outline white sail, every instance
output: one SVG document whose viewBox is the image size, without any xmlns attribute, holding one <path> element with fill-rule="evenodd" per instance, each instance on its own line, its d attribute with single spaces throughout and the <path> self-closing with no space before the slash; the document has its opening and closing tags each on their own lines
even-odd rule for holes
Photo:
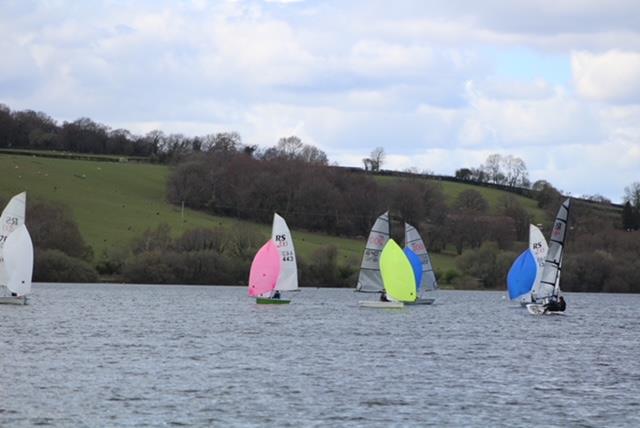
<svg viewBox="0 0 640 428">
<path fill-rule="evenodd" d="M 530 224 L 529 243 L 529 247 L 536 261 L 537 266 L 536 275 L 533 285 L 532 290 L 535 290 L 536 286 L 540 281 L 542 274 L 548 249 L 549 248 L 547 242 L 539 228 L 534 225 Z"/>
<path fill-rule="evenodd" d="M 540 282 L 535 285 L 534 292 L 535 299 L 543 299 L 557 294 L 559 287 L 559 280 L 567 229 L 567 224 L 569 213 L 570 199 L 566 199 L 559 209 L 552 230 L 549 242 L 549 246 Z"/>
<path fill-rule="evenodd" d="M 298 282 L 297 265 L 294 246 L 290 231 L 284 219 L 276 213 L 274 213 L 272 232 L 272 239 L 275 243 L 280 253 L 282 264 L 281 273 L 275 287 L 276 290 L 289 291 L 298 289 Z"/>
<path fill-rule="evenodd" d="M 379 265 L 380 255 L 385 245 L 389 239 L 389 217 L 387 211 L 378 217 L 371 230 L 364 251 L 356 290 L 366 292 L 380 292 L 384 289 Z"/>
<path fill-rule="evenodd" d="M 33 247 L 31 239 L 26 226 L 23 224 L 13 231 L 6 240 L 3 250 L 6 271 L 8 276 L 7 288 L 13 293 L 22 296 L 30 293 L 33 268 Z"/>
<path fill-rule="evenodd" d="M 436 279 L 431 260 L 425 245 L 419 233 L 415 227 L 405 222 L 405 246 L 410 248 L 420 259 L 422 266 L 422 272 L 423 272 L 420 289 L 427 291 L 431 291 L 438 288 L 437 279 Z"/>
<path fill-rule="evenodd" d="M 0 217 L 0 288 L 7 288 L 8 276 L 5 266 L 5 263 L 2 250 L 9 236 L 15 229 L 24 224 L 25 220 L 26 192 L 19 193 L 21 194 L 13 196 L 3 211 Z"/>
</svg>

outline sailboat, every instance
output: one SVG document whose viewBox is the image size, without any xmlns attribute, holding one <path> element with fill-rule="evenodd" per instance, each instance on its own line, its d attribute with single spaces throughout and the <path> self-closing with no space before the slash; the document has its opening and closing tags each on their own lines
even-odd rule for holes
<svg viewBox="0 0 640 428">
<path fill-rule="evenodd" d="M 294 291 L 298 289 L 298 283 L 297 266 L 294 246 L 290 231 L 284 219 L 276 213 L 274 213 L 271 238 L 257 253 L 252 263 L 249 281 L 249 295 L 256 298 L 256 304 L 287 304 L 291 301 L 274 297 L 276 292 L 287 291 Z"/>
<path fill-rule="evenodd" d="M 259 250 L 254 257 L 251 266 L 249 278 L 249 285 L 248 292 L 250 297 L 256 297 L 258 304 L 260 299 L 266 299 L 271 300 L 270 297 L 274 290 L 282 269 L 279 252 L 274 242 L 270 238 Z"/>
<path fill-rule="evenodd" d="M 386 295 L 389 301 L 360 301 L 359 305 L 364 307 L 385 308 L 402 308 L 405 303 L 416 301 L 415 277 L 413 268 L 410 261 L 403 250 L 393 239 L 389 239 L 385 245 L 380 255 L 380 273 Z"/>
<path fill-rule="evenodd" d="M 536 303 L 531 303 L 527 305 L 527 310 L 532 314 L 536 315 L 548 313 L 545 305 L 552 300 L 556 300 L 559 296 L 560 292 L 560 278 L 563 259 L 570 205 L 570 198 L 568 198 L 562 204 L 558 211 L 551 234 L 549 242 L 549 248 L 545 260 L 541 276 L 540 281 L 534 285 L 533 292 Z"/>
<path fill-rule="evenodd" d="M 376 220 L 370 232 L 363 255 L 356 290 L 361 292 L 380 293 L 384 290 L 380 269 L 380 255 L 389 238 L 389 214 L 388 211 L 379 216 Z"/>
<path fill-rule="evenodd" d="M 8 236 L 3 248 L 3 255 L 7 278 L 6 288 L 11 292 L 10 296 L 0 298 L 0 303 L 22 305 L 27 303 L 27 295 L 31 293 L 31 288 L 33 268 L 33 259 L 34 255 L 32 242 L 26 226 L 23 224 L 16 229 Z"/>
<path fill-rule="evenodd" d="M 419 233 L 415 227 L 405 222 L 405 254 L 410 261 L 414 270 L 414 274 L 416 282 L 416 296 L 418 297 L 415 301 L 407 304 L 432 304 L 436 299 L 422 297 L 423 292 L 438 290 L 438 285 L 429 254 L 423 241 Z"/>
<path fill-rule="evenodd" d="M 507 284 L 508 296 L 511 301 L 519 302 L 523 307 L 535 300 L 532 295 L 532 291 L 535 285 L 540 281 L 548 249 L 548 245 L 540 229 L 534 225 L 530 225 L 529 238 L 529 247 L 518 256 L 512 265 L 507 276 Z"/>
<path fill-rule="evenodd" d="M 33 267 L 33 248 L 29 234 L 24 224 L 25 220 L 26 192 L 22 192 L 11 199 L 0 216 L 0 303 L 15 304 L 25 304 L 27 300 L 26 295 L 30 293 L 31 287 L 31 278 Z"/>
</svg>

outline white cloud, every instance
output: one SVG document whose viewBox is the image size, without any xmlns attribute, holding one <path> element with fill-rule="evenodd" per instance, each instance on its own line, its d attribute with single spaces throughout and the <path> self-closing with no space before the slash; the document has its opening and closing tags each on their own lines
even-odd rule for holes
<svg viewBox="0 0 640 428">
<path fill-rule="evenodd" d="M 572 62 L 573 76 L 578 93 L 585 98 L 597 101 L 614 102 L 631 102 L 640 103 L 640 56 L 640 52 L 625 52 L 617 50 L 613 50 L 600 54 L 582 51 L 572 53 Z"/>
</svg>

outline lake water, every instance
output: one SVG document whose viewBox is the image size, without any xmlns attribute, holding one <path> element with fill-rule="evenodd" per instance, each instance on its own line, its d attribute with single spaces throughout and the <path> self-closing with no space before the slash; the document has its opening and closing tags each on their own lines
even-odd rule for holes
<svg viewBox="0 0 640 428">
<path fill-rule="evenodd" d="M 0 306 L 0 378 L 0 426 L 164 426 L 179 425 L 212 426 L 510 426 L 640 426 L 640 295 L 567 294 L 567 315 L 535 317 L 520 308 L 510 307 L 497 292 L 439 291 L 435 305 L 391 310 L 357 308 L 357 301 L 376 297 L 339 289 L 308 289 L 289 294 L 294 300 L 289 306 L 256 306 L 241 287 L 144 286 L 36 284 L 30 306 Z"/>
</svg>

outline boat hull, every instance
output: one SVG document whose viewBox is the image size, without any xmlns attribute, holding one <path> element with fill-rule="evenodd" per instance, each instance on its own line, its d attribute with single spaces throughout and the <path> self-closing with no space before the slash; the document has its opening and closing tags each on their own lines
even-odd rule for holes
<svg viewBox="0 0 640 428">
<path fill-rule="evenodd" d="M 403 302 L 391 301 L 387 302 L 381 301 L 359 301 L 359 307 L 375 308 L 392 309 L 401 308 L 405 307 Z"/>
<path fill-rule="evenodd" d="M 434 303 L 435 299 L 429 298 L 423 298 L 412 302 L 405 302 L 406 305 L 430 305 Z"/>
<path fill-rule="evenodd" d="M 545 306 L 542 304 L 527 304 L 526 307 L 528 312 L 533 315 L 564 315 L 564 312 L 556 311 L 545 311 Z"/>
<path fill-rule="evenodd" d="M 283 299 L 279 299 L 265 298 L 259 297 L 257 298 L 256 299 L 256 303 L 259 304 L 277 304 L 275 305 L 289 304 L 290 300 Z"/>
<path fill-rule="evenodd" d="M 0 297 L 0 304 L 24 305 L 28 304 L 27 303 L 27 297 L 25 296 L 15 297 L 17 296 L 7 296 L 3 297 Z"/>
</svg>

